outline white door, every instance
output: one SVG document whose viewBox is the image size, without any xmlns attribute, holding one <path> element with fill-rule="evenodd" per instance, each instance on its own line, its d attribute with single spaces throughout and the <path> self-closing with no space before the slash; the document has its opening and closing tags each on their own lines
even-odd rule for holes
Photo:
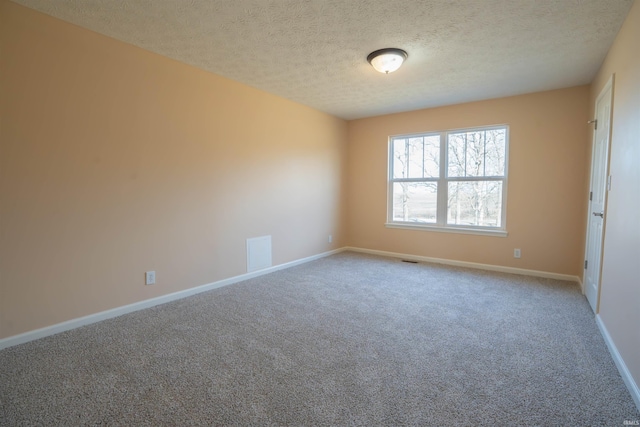
<svg viewBox="0 0 640 427">
<path fill-rule="evenodd" d="M 588 215 L 585 269 L 585 294 L 594 312 L 598 314 L 598 309 L 600 285 L 600 279 L 605 218 L 606 193 L 608 182 L 607 174 L 608 170 L 608 160 L 610 140 L 612 93 L 613 76 L 601 92 L 596 102 L 596 118 L 593 144 L 590 186 L 590 198 Z"/>
</svg>

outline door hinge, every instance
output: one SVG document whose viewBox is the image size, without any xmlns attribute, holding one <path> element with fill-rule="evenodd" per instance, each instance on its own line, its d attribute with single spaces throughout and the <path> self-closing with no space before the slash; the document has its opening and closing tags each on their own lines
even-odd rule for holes
<svg viewBox="0 0 640 427">
<path fill-rule="evenodd" d="M 588 260 L 585 260 L 584 267 L 584 269 L 587 269 L 588 265 Z"/>
<path fill-rule="evenodd" d="M 612 177 L 610 174 L 607 178 L 607 191 L 611 191 L 611 181 Z"/>
<path fill-rule="evenodd" d="M 589 200 L 592 201 L 593 192 L 590 192 Z"/>
</svg>

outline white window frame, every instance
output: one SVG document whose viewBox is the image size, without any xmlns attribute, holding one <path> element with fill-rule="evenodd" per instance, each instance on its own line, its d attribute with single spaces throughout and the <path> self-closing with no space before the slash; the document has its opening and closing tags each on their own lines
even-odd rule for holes
<svg viewBox="0 0 640 427">
<path fill-rule="evenodd" d="M 384 225 L 388 228 L 395 228 L 428 231 L 483 235 L 502 237 L 507 237 L 506 221 L 509 151 L 509 125 L 504 124 L 487 126 L 408 134 L 394 135 L 389 137 L 388 144 L 387 199 L 387 221 Z M 503 177 L 490 177 L 486 176 L 474 177 L 448 177 L 448 135 L 454 133 L 494 130 L 495 129 L 505 129 L 505 161 Z M 448 183 L 457 181 L 502 181 L 501 227 L 478 226 L 447 224 Z M 393 164 L 394 160 L 393 143 L 394 139 L 405 139 L 415 137 L 423 137 L 440 135 L 440 155 L 439 178 L 418 178 L 414 179 L 404 178 L 393 178 Z M 437 203 L 436 224 L 397 221 L 393 221 L 393 182 L 404 182 L 437 182 Z"/>
</svg>

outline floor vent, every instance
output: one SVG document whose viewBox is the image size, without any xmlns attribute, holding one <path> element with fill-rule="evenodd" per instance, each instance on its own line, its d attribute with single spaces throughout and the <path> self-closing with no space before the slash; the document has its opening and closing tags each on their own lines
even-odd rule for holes
<svg viewBox="0 0 640 427">
<path fill-rule="evenodd" d="M 407 263 L 417 264 L 418 262 L 419 261 L 409 260 L 403 259 L 400 261 Z"/>
</svg>

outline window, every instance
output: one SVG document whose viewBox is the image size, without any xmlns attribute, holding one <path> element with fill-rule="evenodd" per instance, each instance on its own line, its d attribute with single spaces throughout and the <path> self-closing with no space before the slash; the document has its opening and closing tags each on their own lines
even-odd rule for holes
<svg viewBox="0 0 640 427">
<path fill-rule="evenodd" d="M 508 126 L 489 127 L 390 137 L 389 152 L 389 200 L 387 226 L 433 229 L 440 231 L 449 231 L 505 235 L 505 216 L 507 177 Z"/>
</svg>

